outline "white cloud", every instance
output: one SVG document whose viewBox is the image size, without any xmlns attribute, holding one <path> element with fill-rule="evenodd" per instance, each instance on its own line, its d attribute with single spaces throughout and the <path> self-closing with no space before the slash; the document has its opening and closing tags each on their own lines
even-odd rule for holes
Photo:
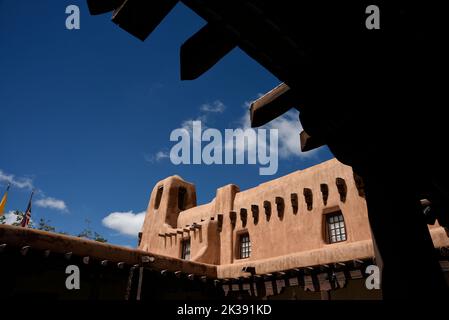
<svg viewBox="0 0 449 320">
<path fill-rule="evenodd" d="M 8 174 L 1 170 L 0 171 L 0 182 L 4 182 L 9 183 L 14 187 L 21 189 L 29 189 L 29 190 L 33 189 L 33 183 L 31 179 L 27 178 L 17 178 L 12 174 Z"/>
<path fill-rule="evenodd" d="M 206 103 L 200 106 L 200 115 L 195 118 L 192 118 L 182 121 L 180 128 L 184 129 L 188 131 L 190 135 L 193 135 L 193 122 L 197 121 L 201 122 L 201 131 L 208 129 L 208 124 L 211 114 L 223 113 L 226 109 L 224 103 L 219 100 L 217 100 L 212 103 Z M 169 158 L 169 153 L 162 151 L 158 151 L 155 155 L 145 156 L 145 160 L 151 163 L 158 162 Z M 202 137 L 193 137 L 193 139 L 199 139 Z"/>
<path fill-rule="evenodd" d="M 169 158 L 169 153 L 165 151 L 159 151 L 155 154 L 151 155 L 144 155 L 144 158 L 146 162 L 152 163 L 159 162 Z"/>
<path fill-rule="evenodd" d="M 9 212 L 4 214 L 5 220 L 5 224 L 8 225 L 13 225 L 11 224 L 19 222 L 21 221 L 17 221 L 17 216 L 18 215 L 14 214 L 14 211 L 9 211 Z M 31 217 L 30 222 L 30 224 L 34 223 L 33 219 Z"/>
<path fill-rule="evenodd" d="M 300 148 L 300 134 L 302 127 L 299 121 L 299 112 L 293 109 L 265 125 L 255 129 L 265 129 L 269 130 L 274 129 L 278 130 L 278 148 L 276 151 L 273 146 L 269 144 L 269 140 L 265 142 L 265 147 L 270 150 L 270 154 L 277 155 L 282 159 L 289 159 L 293 157 L 306 158 L 314 157 L 319 148 L 308 152 L 302 152 Z M 231 141 L 227 141 L 224 147 L 229 152 L 234 151 L 238 154 L 245 153 L 248 149 L 256 151 L 257 141 L 257 135 L 247 135 L 247 142 L 244 146 L 236 145 Z M 251 129 L 250 116 L 248 109 L 252 103 L 247 101 L 242 105 L 245 109 L 245 113 L 237 122 L 233 129 L 240 129 L 244 130 Z M 208 115 L 204 114 L 194 119 L 184 120 L 181 125 L 181 128 L 185 129 L 192 135 L 193 121 L 200 121 L 202 131 L 207 129 Z M 200 109 L 205 112 L 223 112 L 225 107 L 220 101 L 216 101 L 213 105 L 205 104 Z M 151 156 L 151 162 L 164 160 L 169 158 L 168 152 L 159 151 L 156 155 Z M 258 97 L 263 96 L 260 93 Z"/>
<path fill-rule="evenodd" d="M 165 152 L 161 151 L 157 152 L 157 153 L 155 157 L 156 161 L 160 161 L 164 159 L 169 158 L 169 154 Z"/>
<path fill-rule="evenodd" d="M 200 116 L 199 116 L 195 119 L 191 119 L 183 121 L 181 125 L 181 128 L 187 130 L 191 135 L 193 132 L 193 122 L 196 121 L 202 122 L 201 123 L 202 130 L 204 130 L 208 128 L 206 124 L 208 120 L 208 118 L 206 115 L 202 115 Z"/>
<path fill-rule="evenodd" d="M 278 154 L 281 159 L 288 159 L 293 156 L 303 158 L 310 158 L 316 153 L 317 149 L 307 152 L 302 152 L 300 148 L 300 137 L 299 135 L 302 130 L 302 127 L 299 121 L 299 111 L 293 109 L 265 125 L 256 129 L 277 129 L 279 142 L 278 149 Z M 234 144 L 228 144 L 225 148 L 229 148 L 233 145 L 237 153 L 245 152 L 247 149 L 255 148 L 257 143 L 256 134 L 252 138 L 248 139 L 248 145 L 246 145 L 244 149 L 236 147 Z M 245 112 L 244 116 L 239 121 L 236 129 L 239 128 L 243 130 L 250 129 L 251 127 L 250 116 L 250 112 Z M 268 145 L 265 146 L 272 152 L 276 151 Z"/>
<path fill-rule="evenodd" d="M 217 113 L 222 113 L 225 111 L 226 107 L 221 101 L 217 100 L 210 104 L 210 103 L 203 104 L 200 108 L 200 111 L 204 112 Z"/>
<path fill-rule="evenodd" d="M 0 171 L 0 182 L 5 182 L 3 183 L 11 184 L 11 186 L 19 189 L 34 190 L 35 194 L 46 198 L 39 199 L 33 203 L 39 207 L 52 209 L 66 212 L 68 209 L 66 203 L 62 200 L 57 199 L 50 197 L 46 197 L 43 191 L 35 188 L 33 184 L 33 180 L 29 178 L 20 177 L 16 177 L 16 176 L 12 174 L 8 174 L 1 170 Z"/>
<path fill-rule="evenodd" d="M 102 224 L 106 227 L 119 232 L 120 234 L 128 236 L 136 237 L 140 231 L 143 224 L 146 212 L 135 213 L 134 214 L 132 210 L 127 212 L 115 212 L 111 213 L 102 220 Z"/>
<path fill-rule="evenodd" d="M 49 197 L 41 199 L 40 199 L 35 202 L 36 206 L 43 208 L 53 209 L 55 210 L 64 211 L 68 211 L 68 209 L 66 203 L 62 200 L 57 199 Z"/>
<path fill-rule="evenodd" d="M 8 225 L 13 225 L 11 224 L 17 222 L 16 220 L 17 216 L 12 212 L 14 211 L 11 211 L 9 212 L 5 214 L 4 213 L 5 220 L 5 224 Z"/>
</svg>

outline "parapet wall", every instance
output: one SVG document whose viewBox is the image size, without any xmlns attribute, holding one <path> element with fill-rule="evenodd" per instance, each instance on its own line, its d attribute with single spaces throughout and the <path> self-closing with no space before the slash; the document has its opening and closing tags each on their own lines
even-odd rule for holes
<svg viewBox="0 0 449 320">
<path fill-rule="evenodd" d="M 196 197 L 194 185 L 189 183 L 176 176 L 168 178 L 158 183 L 153 189 L 142 232 L 141 249 L 176 257 L 181 257 L 182 241 L 190 239 L 190 258 L 195 261 L 217 264 L 229 264 L 241 260 L 238 254 L 239 236 L 243 233 L 248 233 L 251 239 L 252 251 L 248 261 L 271 258 L 305 251 L 318 249 L 329 246 L 323 228 L 323 219 L 326 214 L 339 210 L 343 213 L 347 230 L 347 239 L 345 243 L 368 240 L 370 236 L 365 200 L 357 188 L 351 168 L 340 163 L 336 160 L 330 160 L 314 167 L 287 175 L 260 185 L 249 190 L 241 191 L 234 185 L 225 186 L 217 190 L 216 197 L 208 204 L 196 206 Z M 178 207 L 178 191 L 179 187 L 186 188 L 189 200 L 185 202 L 189 208 L 182 210 Z M 156 206 L 156 198 L 163 187 L 160 204 Z"/>
<path fill-rule="evenodd" d="M 142 230 L 142 238 L 139 249 L 177 258 L 183 258 L 183 247 L 188 242 L 190 255 L 189 260 L 218 266 L 219 277 L 242 276 L 243 267 L 254 266 L 258 272 L 268 272 L 284 268 L 291 268 L 311 263 L 320 264 L 373 257 L 374 253 L 362 181 L 353 173 L 352 168 L 333 159 L 307 169 L 295 172 L 241 192 L 236 185 L 228 185 L 218 189 L 215 198 L 209 203 L 196 207 L 195 185 L 186 182 L 177 176 L 170 177 L 158 183 L 153 190 Z M 346 240 L 336 243 L 330 243 L 327 227 L 327 216 L 338 212 L 343 215 L 346 234 Z M 241 235 L 249 235 L 251 246 L 251 252 L 248 258 L 240 257 Z M 436 245 L 447 246 L 449 242 L 437 229 L 442 228 L 432 227 L 432 235 L 435 236 Z M 186 197 L 183 201 L 184 211 L 179 206 L 179 188 L 186 190 Z M 162 185 L 163 189 L 159 206 L 155 203 Z"/>
</svg>

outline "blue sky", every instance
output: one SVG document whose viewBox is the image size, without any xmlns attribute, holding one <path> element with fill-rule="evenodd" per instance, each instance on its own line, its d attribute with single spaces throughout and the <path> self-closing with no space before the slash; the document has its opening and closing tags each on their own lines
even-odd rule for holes
<svg viewBox="0 0 449 320">
<path fill-rule="evenodd" d="M 146 41 L 142 42 L 110 22 L 111 15 L 89 16 L 85 1 L 23 0 L 0 0 L 0 185 L 2 194 L 8 180 L 13 182 L 6 210 L 25 210 L 31 187 L 39 189 L 33 204 L 33 219 L 46 218 L 59 230 L 75 234 L 85 227 L 85 220 L 90 219 L 92 228 L 115 244 L 136 246 L 136 236 L 130 236 L 143 216 L 134 215 L 146 210 L 150 192 L 157 181 L 175 173 L 196 184 L 199 203 L 205 203 L 213 198 L 218 187 L 234 182 L 244 189 L 331 158 L 330 152 L 325 148 L 311 154 L 301 154 L 297 144 L 300 125 L 294 112 L 268 125 L 268 128 L 280 127 L 279 171 L 273 176 L 260 176 L 258 165 L 174 165 L 165 156 L 174 144 L 169 139 L 170 133 L 191 120 L 202 119 L 208 127 L 220 129 L 246 127 L 247 119 L 246 103 L 273 88 L 280 82 L 239 49 L 234 50 L 207 73 L 195 81 L 180 81 L 179 66 L 179 46 L 206 23 L 182 4 L 178 5 Z M 81 30 L 67 30 L 65 8 L 70 4 L 79 5 L 81 12 Z M 133 212 L 128 214 L 116 214 L 105 223 L 103 219 L 111 214 Z"/>
</svg>

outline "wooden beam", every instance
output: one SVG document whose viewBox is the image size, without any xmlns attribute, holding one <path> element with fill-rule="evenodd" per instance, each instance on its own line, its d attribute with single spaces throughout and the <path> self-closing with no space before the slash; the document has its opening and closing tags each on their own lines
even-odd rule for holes
<svg viewBox="0 0 449 320">
<path fill-rule="evenodd" d="M 154 262 L 155 260 L 155 258 L 151 256 L 142 256 L 141 259 L 142 263 L 147 263 Z"/>
<path fill-rule="evenodd" d="M 197 78 L 206 72 L 211 68 L 227 54 L 236 47 L 236 43 L 230 34 L 224 29 L 213 23 L 208 23 L 194 35 L 185 42 L 181 47 L 180 53 L 181 67 L 181 80 L 192 80 Z"/>
<path fill-rule="evenodd" d="M 144 269 L 145 268 L 141 267 L 139 269 L 139 273 L 138 284 L 136 300 L 139 301 L 141 300 L 142 286 L 143 281 Z"/>
<path fill-rule="evenodd" d="M 125 0 L 121 6 L 116 9 L 113 15 L 112 21 L 125 30 L 142 41 L 146 39 L 178 2 L 178 0 L 153 0 L 149 1 L 135 0 Z"/>
<path fill-rule="evenodd" d="M 28 255 L 27 254 L 29 251 L 31 247 L 32 246 L 26 246 L 22 247 L 20 251 L 22 256 Z"/>
<path fill-rule="evenodd" d="M 293 107 L 297 107 L 298 101 L 296 93 L 287 85 L 282 83 L 252 103 L 250 107 L 250 115 L 251 127 L 259 127 L 266 124 L 285 113 Z"/>
<path fill-rule="evenodd" d="M 97 15 L 102 14 L 113 11 L 114 10 L 120 6 L 124 1 L 125 0 L 87 0 L 87 4 L 89 12 L 92 15 Z"/>
<path fill-rule="evenodd" d="M 286 273 L 281 271 L 280 272 L 276 272 L 276 276 L 279 277 L 281 277 L 285 276 Z"/>
<path fill-rule="evenodd" d="M 313 150 L 322 146 L 326 144 L 324 142 L 310 136 L 307 132 L 303 130 L 300 134 L 300 147 L 302 152 L 305 152 Z"/>
</svg>

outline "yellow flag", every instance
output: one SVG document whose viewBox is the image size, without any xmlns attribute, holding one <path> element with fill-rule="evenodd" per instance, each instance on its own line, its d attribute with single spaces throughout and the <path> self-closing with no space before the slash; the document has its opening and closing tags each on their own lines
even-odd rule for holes
<svg viewBox="0 0 449 320">
<path fill-rule="evenodd" d="M 1 217 L 4 213 L 4 210 L 6 205 L 8 193 L 10 186 L 8 185 L 7 189 L 0 203 L 0 215 Z"/>
</svg>

